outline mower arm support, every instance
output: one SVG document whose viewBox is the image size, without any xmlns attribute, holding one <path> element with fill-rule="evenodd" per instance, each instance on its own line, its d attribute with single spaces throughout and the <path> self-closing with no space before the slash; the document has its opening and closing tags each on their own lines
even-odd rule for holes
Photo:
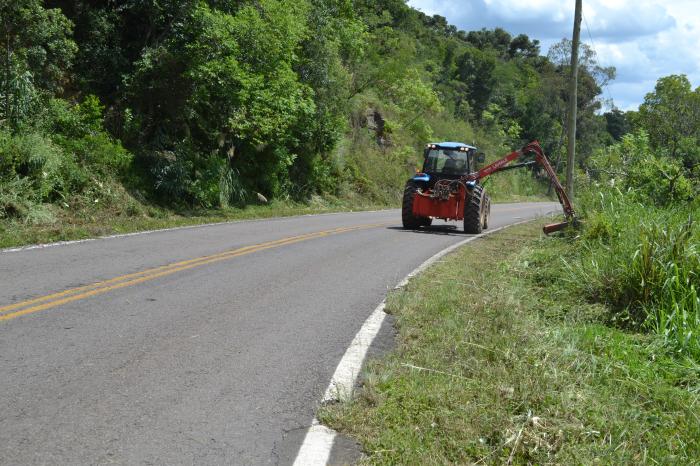
<svg viewBox="0 0 700 466">
<path fill-rule="evenodd" d="M 478 171 L 464 176 L 462 180 L 466 182 L 478 181 L 497 172 L 532 165 L 532 162 L 528 162 L 509 167 L 508 165 L 512 162 L 527 154 L 533 153 L 535 156 L 535 163 L 541 165 L 547 173 L 554 187 L 563 210 L 567 221 L 563 223 L 548 225 L 544 227 L 544 232 L 547 234 L 564 229 L 568 225 L 577 223 L 576 215 L 570 200 L 565 190 L 561 184 L 555 172 L 538 141 L 533 141 L 519 150 L 512 152 L 501 159 L 485 167 Z"/>
</svg>

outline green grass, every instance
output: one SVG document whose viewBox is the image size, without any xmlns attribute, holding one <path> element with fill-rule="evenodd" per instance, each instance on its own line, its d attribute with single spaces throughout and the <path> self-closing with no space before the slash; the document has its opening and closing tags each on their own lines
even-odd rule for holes
<svg viewBox="0 0 700 466">
<path fill-rule="evenodd" d="M 363 385 L 352 402 L 324 407 L 318 415 L 324 423 L 359 440 L 366 454 L 366 464 L 618 464 L 691 464 L 700 457 L 700 371 L 695 363 L 670 353 L 655 335 L 629 332 L 608 325 L 609 310 L 601 304 L 590 304 L 569 288 L 554 285 L 561 258 L 572 256 L 575 247 L 568 238 L 541 238 L 540 222 L 510 229 L 475 242 L 446 259 L 388 299 L 388 311 L 396 315 L 397 348 L 384 359 L 371 361 L 364 372 Z"/>
<path fill-rule="evenodd" d="M 700 203 L 678 203 L 663 208 L 652 205 L 643 205 L 633 200 L 632 196 L 609 190 L 590 195 L 581 203 L 588 221 L 580 242 L 579 253 L 569 259 L 561 272 L 562 276 L 569 276 L 574 288 L 586 299 L 599 301 L 609 306 L 612 312 L 610 318 L 616 326 L 653 331 L 661 336 L 667 346 L 678 353 L 700 361 L 700 299 L 698 291 L 700 284 L 700 227 L 696 220 L 700 212 Z"/>
</svg>

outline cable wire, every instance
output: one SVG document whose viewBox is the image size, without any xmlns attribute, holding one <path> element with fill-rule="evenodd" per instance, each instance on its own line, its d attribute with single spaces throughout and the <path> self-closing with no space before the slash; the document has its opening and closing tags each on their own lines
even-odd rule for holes
<svg viewBox="0 0 700 466">
<path fill-rule="evenodd" d="M 585 14 L 584 15 L 582 11 L 582 16 L 590 41 L 590 45 L 597 57 L 599 56 L 597 51 L 595 45 Z M 603 86 L 607 92 L 609 98 L 612 106 L 611 110 L 616 108 L 614 101 L 614 99 L 609 86 L 607 82 Z"/>
</svg>

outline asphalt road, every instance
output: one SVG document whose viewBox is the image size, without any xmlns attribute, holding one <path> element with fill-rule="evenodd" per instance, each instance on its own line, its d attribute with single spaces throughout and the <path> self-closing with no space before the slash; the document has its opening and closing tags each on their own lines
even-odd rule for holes
<svg viewBox="0 0 700 466">
<path fill-rule="evenodd" d="M 399 211 L 321 215 L 224 224 L 105 239 L 45 248 L 0 252 L 0 464 L 278 464 L 292 460 L 334 370 L 356 332 L 391 287 L 429 256 L 465 238 L 461 231 L 442 227 L 417 232 L 401 231 Z M 558 210 L 555 203 L 493 205 L 492 228 Z"/>
</svg>

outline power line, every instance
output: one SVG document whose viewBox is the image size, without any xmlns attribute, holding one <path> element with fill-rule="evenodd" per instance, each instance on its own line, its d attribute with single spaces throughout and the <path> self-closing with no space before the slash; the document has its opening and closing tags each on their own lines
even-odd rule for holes
<svg viewBox="0 0 700 466">
<path fill-rule="evenodd" d="M 590 40 L 590 45 L 596 55 L 599 56 L 596 49 L 595 44 L 585 15 L 582 11 L 582 16 L 584 24 Z M 614 99 L 607 81 L 603 87 L 604 87 L 614 108 Z"/>
</svg>

